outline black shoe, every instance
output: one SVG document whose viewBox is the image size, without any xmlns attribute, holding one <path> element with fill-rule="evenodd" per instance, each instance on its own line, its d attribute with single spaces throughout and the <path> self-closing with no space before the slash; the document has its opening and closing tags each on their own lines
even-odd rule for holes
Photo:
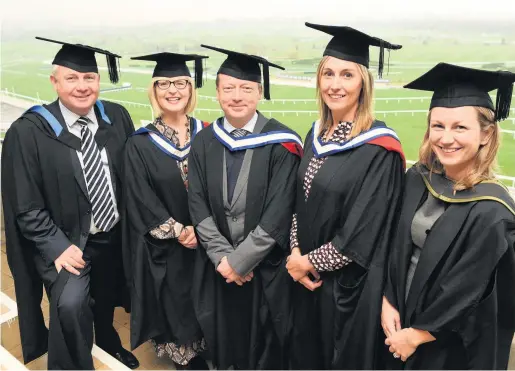
<svg viewBox="0 0 515 371">
<path fill-rule="evenodd" d="M 130 352 L 123 348 L 122 348 L 112 356 L 115 358 L 120 362 L 131 369 L 135 369 L 139 367 L 139 362 L 135 356 Z"/>
</svg>

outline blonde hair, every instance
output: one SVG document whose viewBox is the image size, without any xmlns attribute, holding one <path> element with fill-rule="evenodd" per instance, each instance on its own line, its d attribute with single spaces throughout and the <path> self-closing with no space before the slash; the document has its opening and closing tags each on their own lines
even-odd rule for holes
<svg viewBox="0 0 515 371">
<path fill-rule="evenodd" d="M 363 132 L 369 130 L 374 120 L 373 108 L 373 85 L 374 79 L 372 73 L 364 66 L 360 64 L 356 64 L 361 75 L 362 79 L 362 87 L 358 101 L 358 107 L 349 138 L 353 138 Z M 322 75 L 324 66 L 329 57 L 330 56 L 325 56 L 320 62 L 317 69 L 317 82 L 316 91 L 320 122 L 320 133 L 329 130 L 333 123 L 333 119 L 331 110 L 324 101 L 320 87 L 320 82 Z"/>
<path fill-rule="evenodd" d="M 494 118 L 494 112 L 490 109 L 483 107 L 474 107 L 476 111 L 481 131 L 486 131 L 492 128 L 488 141 L 485 145 L 481 145 L 474 160 L 474 164 L 471 170 L 464 178 L 457 181 L 454 186 L 455 191 L 471 188 L 482 181 L 495 179 L 495 172 L 497 169 L 497 154 L 500 144 L 501 138 L 499 128 Z M 444 170 L 443 166 L 438 159 L 432 148 L 429 138 L 430 131 L 431 111 L 429 111 L 427 122 L 428 126 L 421 146 L 419 152 L 419 164 L 423 165 L 429 169 L 432 173 L 442 174 Z"/>
<path fill-rule="evenodd" d="M 163 111 L 157 100 L 156 95 L 156 91 L 155 82 L 159 80 L 165 80 L 174 81 L 174 78 L 154 77 L 151 82 L 148 88 L 148 93 L 150 104 L 152 108 L 155 117 L 162 117 Z M 184 110 L 186 115 L 190 115 L 195 109 L 197 104 L 197 93 L 195 88 L 193 79 L 189 77 L 185 78 L 189 81 L 189 83 L 191 94 L 187 104 L 186 105 Z"/>
</svg>

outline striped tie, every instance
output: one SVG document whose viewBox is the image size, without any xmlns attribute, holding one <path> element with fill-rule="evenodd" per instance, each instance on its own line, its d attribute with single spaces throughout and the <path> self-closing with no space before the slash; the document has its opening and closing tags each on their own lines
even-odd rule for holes
<svg viewBox="0 0 515 371">
<path fill-rule="evenodd" d="M 108 182 L 109 181 L 102 162 L 100 152 L 91 132 L 87 125 L 90 120 L 86 117 L 81 117 L 76 121 L 82 126 L 81 133 L 81 148 L 83 164 L 83 169 L 92 208 L 93 220 L 96 227 L 101 230 L 106 232 L 110 230 L 115 220 L 114 206 Z"/>
<path fill-rule="evenodd" d="M 236 129 L 231 132 L 231 136 L 232 136 L 236 138 L 242 137 L 246 136 L 249 132 L 247 130 L 243 129 Z"/>
</svg>

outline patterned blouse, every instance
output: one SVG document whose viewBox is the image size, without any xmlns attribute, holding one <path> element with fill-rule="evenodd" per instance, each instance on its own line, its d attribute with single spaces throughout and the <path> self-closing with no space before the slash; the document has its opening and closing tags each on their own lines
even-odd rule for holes
<svg viewBox="0 0 515 371">
<path fill-rule="evenodd" d="M 151 236 L 157 239 L 167 239 L 178 238 L 183 230 L 184 226 L 170 217 L 167 221 L 150 231 Z M 166 125 L 159 116 L 155 120 L 153 124 L 159 131 L 162 134 L 177 147 L 180 148 L 180 141 L 178 135 L 178 131 Z M 182 161 L 176 161 L 181 174 L 182 179 L 185 185 L 186 189 L 188 189 L 188 159 L 187 157 Z M 186 136 L 186 140 L 183 147 L 187 145 L 191 140 L 190 125 L 190 120 L 187 116 L 186 129 L 187 127 Z"/>
<path fill-rule="evenodd" d="M 190 344 L 178 345 L 172 342 L 166 343 L 162 343 L 152 339 L 151 342 L 159 358 L 168 357 L 175 363 L 179 365 L 185 366 L 200 353 L 206 350 L 205 340 L 201 339 Z M 183 230 L 184 226 L 170 217 L 167 221 L 154 229 L 150 231 L 151 236 L 157 239 L 167 239 L 178 238 Z M 153 124 L 161 133 L 177 147 L 180 147 L 180 141 L 178 136 L 178 132 L 164 123 L 161 118 L 157 118 Z M 177 161 L 177 165 L 181 173 L 181 176 L 187 190 L 188 188 L 188 159 L 187 157 L 182 161 Z M 191 140 L 190 127 L 190 120 L 187 116 L 186 129 L 186 140 L 183 147 L 187 145 Z"/>
<path fill-rule="evenodd" d="M 338 270 L 349 264 L 352 260 L 343 255 L 333 245 L 329 242 L 308 253 L 308 258 L 318 272 Z M 319 158 L 313 156 L 310 161 L 304 178 L 303 185 L 305 200 L 307 202 L 310 192 L 312 183 L 314 178 L 327 159 L 327 156 Z M 337 126 L 330 138 L 325 138 L 326 130 L 320 134 L 322 142 L 333 142 L 342 143 L 346 141 L 352 129 L 352 122 L 340 122 Z M 290 233 L 290 249 L 299 247 L 297 235 L 297 215 L 294 213 L 293 218 L 292 227 Z"/>
</svg>

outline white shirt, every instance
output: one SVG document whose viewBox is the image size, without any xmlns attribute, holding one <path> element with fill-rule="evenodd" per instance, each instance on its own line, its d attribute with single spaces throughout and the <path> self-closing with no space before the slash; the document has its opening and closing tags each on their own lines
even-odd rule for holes
<svg viewBox="0 0 515 371">
<path fill-rule="evenodd" d="M 258 113 L 256 111 L 255 113 L 249 122 L 244 126 L 240 129 L 244 129 L 251 133 L 253 133 L 253 131 L 257 122 L 258 117 Z M 229 133 L 233 133 L 231 132 L 237 129 L 229 123 L 226 117 L 224 117 L 223 128 Z"/>
<path fill-rule="evenodd" d="M 59 106 L 69 132 L 81 139 L 81 130 L 82 126 L 76 122 L 81 116 L 74 113 L 62 104 L 59 99 Z M 115 219 L 113 227 L 120 219 L 113 187 L 106 149 L 104 147 L 100 152 L 103 168 L 107 176 L 109 189 L 114 206 Z M 99 126 L 94 109 L 94 107 L 92 107 L 86 116 L 90 120 L 88 123 L 88 127 L 94 137 Z M 89 234 L 95 234 L 102 231 L 95 226 L 92 216 Z M 82 169 L 84 169 L 84 165 L 81 150 L 76 150 Z"/>
</svg>

